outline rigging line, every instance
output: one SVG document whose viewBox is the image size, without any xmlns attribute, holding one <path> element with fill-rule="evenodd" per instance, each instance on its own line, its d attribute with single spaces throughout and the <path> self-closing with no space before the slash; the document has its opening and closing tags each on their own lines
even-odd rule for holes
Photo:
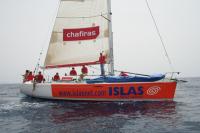
<svg viewBox="0 0 200 133">
<path fill-rule="evenodd" d="M 173 67 L 171 60 L 167 52 L 167 50 L 162 37 L 160 32 L 158 28 L 158 26 L 154 17 L 151 9 L 149 5 L 148 0 L 145 0 L 147 6 L 151 16 L 154 23 L 154 25 L 156 29 L 158 35 L 160 39 L 160 40 L 165 52 L 165 56 L 167 57 L 169 65 L 170 65 L 172 72 L 174 70 Z"/>
</svg>

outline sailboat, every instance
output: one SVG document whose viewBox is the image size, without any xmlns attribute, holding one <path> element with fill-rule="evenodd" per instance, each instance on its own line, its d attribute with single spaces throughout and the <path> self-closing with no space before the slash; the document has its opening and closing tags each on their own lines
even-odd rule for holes
<svg viewBox="0 0 200 133">
<path fill-rule="evenodd" d="M 174 98 L 177 82 L 177 81 L 171 78 L 166 78 L 166 74 L 149 75 L 130 73 L 134 75 L 124 76 L 119 76 L 115 75 L 113 52 L 113 40 L 111 10 L 111 0 L 60 0 L 55 21 L 45 59 L 43 69 L 57 69 L 70 67 L 91 66 L 101 64 L 98 57 L 102 52 L 105 58 L 105 63 L 109 71 L 104 75 L 102 75 L 91 77 L 92 75 L 85 76 L 81 81 L 70 77 L 67 77 L 72 80 L 51 82 L 38 83 L 34 81 L 25 82 L 20 90 L 22 93 L 32 97 L 48 99 L 70 100 L 91 101 L 127 101 L 170 100 Z M 36 71 L 42 67 L 37 66 Z"/>
</svg>

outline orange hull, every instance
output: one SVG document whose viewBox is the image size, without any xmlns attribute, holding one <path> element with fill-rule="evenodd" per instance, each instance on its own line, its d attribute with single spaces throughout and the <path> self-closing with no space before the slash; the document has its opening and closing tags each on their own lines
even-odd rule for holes
<svg viewBox="0 0 200 133">
<path fill-rule="evenodd" d="M 104 100 L 113 101 L 136 100 L 162 100 L 173 99 L 174 97 L 175 92 L 176 88 L 176 82 L 139 82 L 135 83 L 111 83 L 91 84 L 61 84 L 52 84 L 51 86 L 52 92 L 52 96 L 56 99 L 61 99 L 80 100 L 87 100 L 106 101 Z"/>
</svg>

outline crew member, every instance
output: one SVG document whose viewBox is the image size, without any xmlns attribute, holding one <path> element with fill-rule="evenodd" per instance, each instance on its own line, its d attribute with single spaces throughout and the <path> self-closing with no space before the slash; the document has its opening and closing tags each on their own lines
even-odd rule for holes
<svg viewBox="0 0 200 133">
<path fill-rule="evenodd" d="M 34 78 L 34 76 L 31 71 L 30 71 L 27 77 L 27 81 L 32 81 Z"/>
<path fill-rule="evenodd" d="M 80 82 L 84 80 L 84 76 L 86 76 L 82 73 L 83 74 L 80 74 L 78 81 L 80 81 Z"/>
<path fill-rule="evenodd" d="M 54 75 L 53 80 L 56 81 L 60 80 L 60 77 L 58 72 Z"/>
<path fill-rule="evenodd" d="M 23 83 L 27 81 L 27 78 L 29 74 L 29 70 L 26 70 L 24 75 L 22 75 L 23 77 Z"/>
<path fill-rule="evenodd" d="M 41 73 L 41 71 L 39 71 L 38 75 L 35 76 L 35 81 L 39 83 L 43 83 L 41 82 L 44 81 L 44 77 L 43 76 Z"/>
<path fill-rule="evenodd" d="M 83 65 L 81 70 L 82 74 L 87 75 L 88 73 L 88 68 L 84 65 Z"/>
<path fill-rule="evenodd" d="M 72 70 L 70 72 L 70 76 L 77 76 L 77 73 L 74 67 L 72 67 Z"/>
<path fill-rule="evenodd" d="M 128 76 L 128 74 L 122 71 L 120 74 L 120 76 Z"/>
<path fill-rule="evenodd" d="M 105 76 L 104 64 L 106 63 L 105 59 L 107 58 L 101 53 L 100 54 L 99 60 L 101 72 L 101 76 Z"/>
</svg>

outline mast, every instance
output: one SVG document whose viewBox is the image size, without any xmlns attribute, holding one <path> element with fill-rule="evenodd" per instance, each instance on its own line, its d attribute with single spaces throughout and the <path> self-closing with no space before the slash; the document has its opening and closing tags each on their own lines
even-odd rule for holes
<svg viewBox="0 0 200 133">
<path fill-rule="evenodd" d="M 113 39 L 112 24 L 112 18 L 111 14 L 112 16 L 111 7 L 111 0 L 107 0 L 108 10 L 108 17 L 109 21 L 108 25 L 109 29 L 109 42 L 110 56 L 110 60 L 108 68 L 109 66 L 109 75 L 114 75 L 114 62 L 113 47 Z"/>
</svg>

